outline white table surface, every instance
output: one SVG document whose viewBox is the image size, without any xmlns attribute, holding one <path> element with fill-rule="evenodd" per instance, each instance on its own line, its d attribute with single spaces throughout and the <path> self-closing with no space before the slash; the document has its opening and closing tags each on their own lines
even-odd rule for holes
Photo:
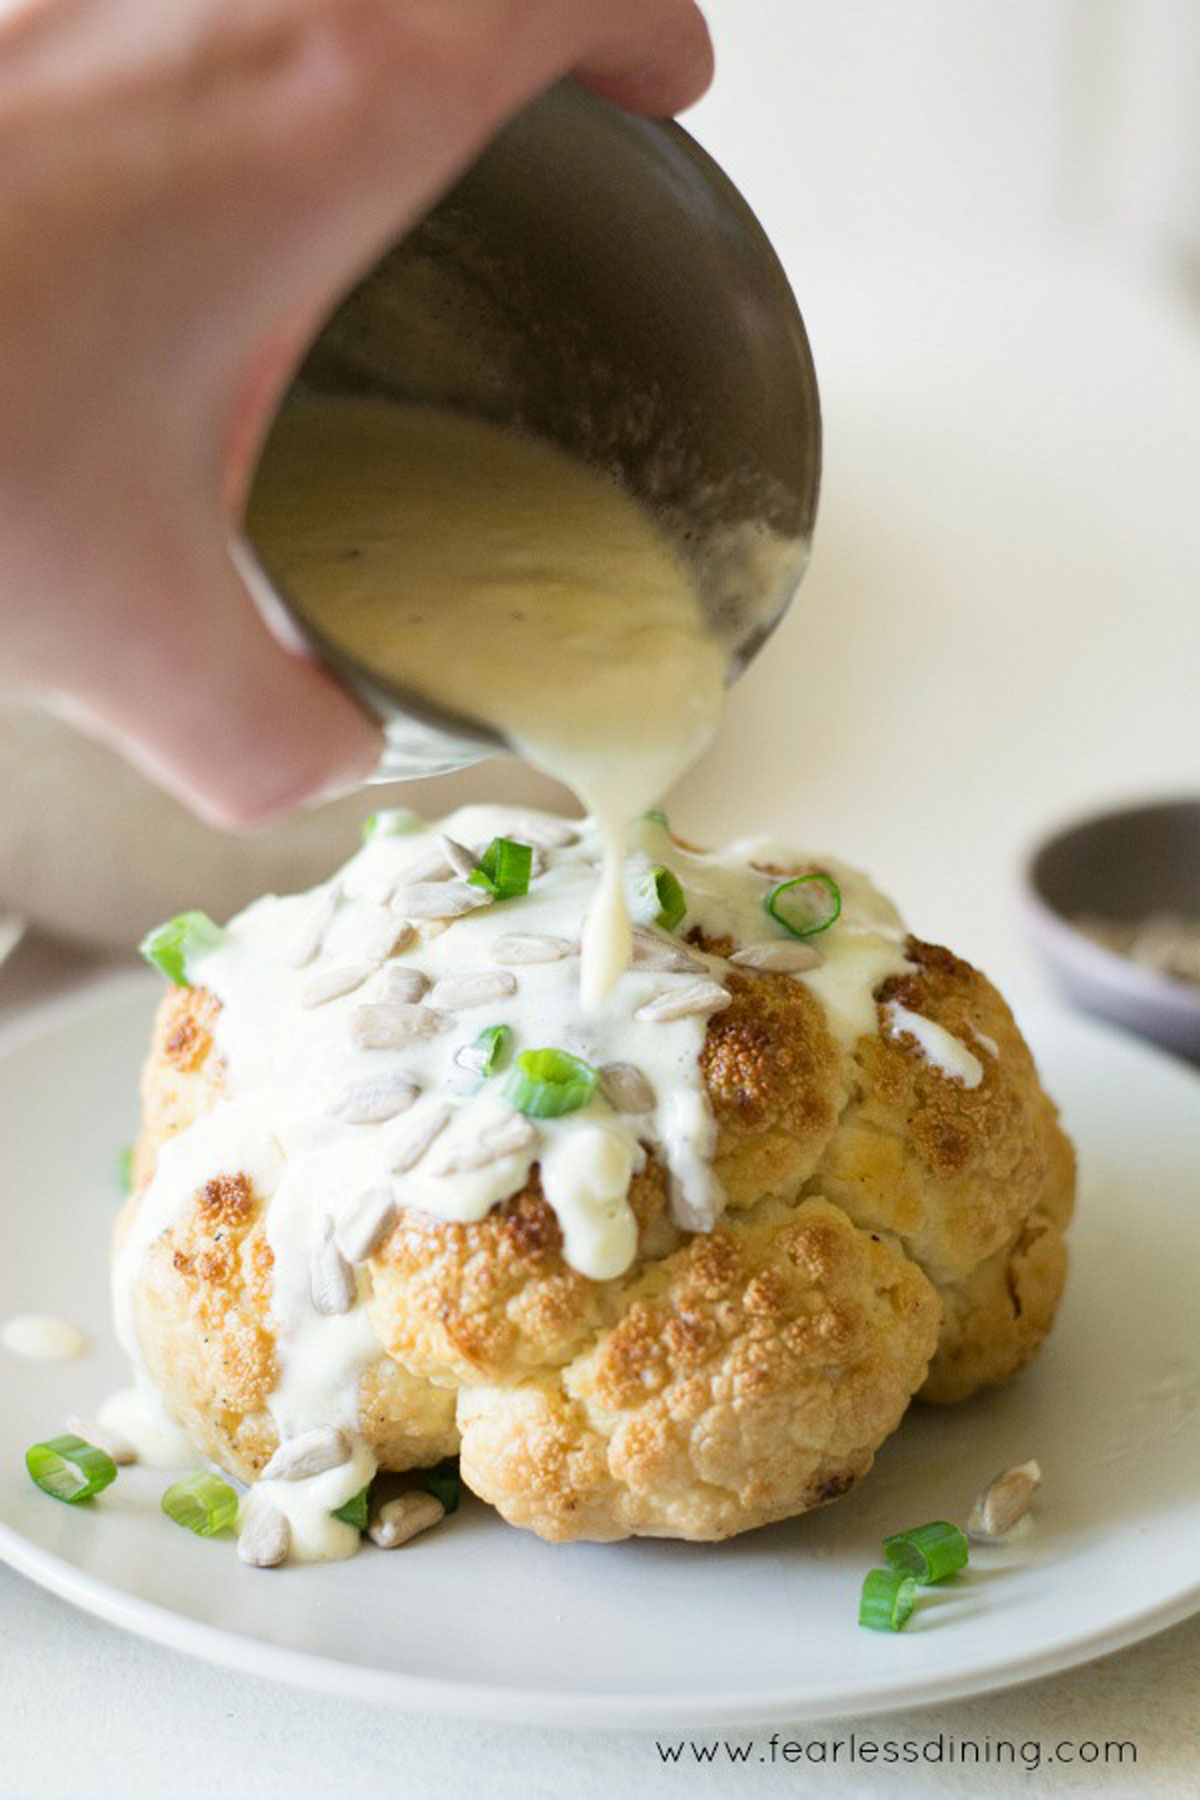
<svg viewBox="0 0 1200 1800">
<path fill-rule="evenodd" d="M 990 972 L 1018 1006 L 1045 993 L 1019 927 L 1016 872 L 1027 843 L 1060 817 L 1133 794 L 1200 790 L 1200 327 L 1192 313 L 1090 267 L 955 266 L 805 268 L 798 247 L 783 242 L 818 355 L 826 415 L 827 473 L 816 556 L 800 600 L 769 650 L 738 688 L 719 747 L 683 785 L 672 811 L 685 832 L 714 835 L 758 826 L 869 865 L 923 935 L 944 939 Z M 1134 1739 L 1137 1769 L 1057 1765 L 1038 1772 L 1038 1792 L 1193 1795 L 1200 1789 L 1200 1618 L 1094 1665 L 1020 1689 L 857 1726 L 859 1737 L 893 1735 L 933 1746 L 918 1768 L 791 1764 L 662 1768 L 651 1737 L 508 1729 L 422 1718 L 296 1693 L 198 1664 L 93 1621 L 6 1571 L 0 1573 L 0 1797 L 183 1800 L 449 1796 L 751 1795 L 822 1789 L 861 1795 L 1024 1792 L 1031 1778 L 1018 1766 L 963 1768 L 930 1761 L 939 1738 L 1029 1741 Z M 0 973 L 0 1018 L 89 978 L 88 961 L 28 943 Z M 848 1736 L 843 1725 L 782 1732 L 802 1742 Z"/>
</svg>

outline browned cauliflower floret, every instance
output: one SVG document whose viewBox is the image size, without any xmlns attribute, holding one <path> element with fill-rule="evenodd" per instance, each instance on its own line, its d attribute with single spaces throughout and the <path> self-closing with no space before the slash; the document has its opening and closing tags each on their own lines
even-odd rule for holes
<svg viewBox="0 0 1200 1800">
<path fill-rule="evenodd" d="M 635 1260 L 616 1280 L 591 1280 L 566 1263 L 558 1220 L 543 1196 L 536 1164 L 526 1187 L 474 1224 L 453 1224 L 407 1207 L 371 1259 L 370 1319 L 381 1349 L 359 1385 L 359 1427 L 384 1470 L 425 1466 L 460 1448 L 465 1480 L 507 1518 L 554 1540 L 654 1535 L 714 1540 L 821 1505 L 850 1489 L 915 1395 L 949 1402 L 1006 1379 L 1030 1358 L 1051 1325 L 1065 1274 L 1064 1232 L 1075 1187 L 1072 1154 L 1007 1007 L 983 976 L 945 951 L 908 939 L 908 970 L 875 990 L 879 1029 L 845 1050 L 831 1034 L 815 993 L 786 975 L 727 969 L 730 1004 L 710 1019 L 700 1065 L 718 1129 L 715 1166 L 727 1198 L 726 1215 L 712 1234 L 690 1234 L 672 1222 L 664 1170 L 650 1151 L 629 1192 L 638 1232 Z M 270 1318 L 272 1263 L 261 1201 L 244 1171 L 229 1169 L 203 1184 L 177 1223 L 152 1241 L 134 1290 L 134 1315 L 142 1354 L 169 1407 L 200 1448 L 244 1479 L 260 1472 L 278 1441 L 266 1402 L 278 1375 Z M 151 1178 L 160 1146 L 218 1099 L 226 1078 L 213 1042 L 220 1004 L 203 989 L 171 989 L 163 1001 L 143 1088 L 143 1128 L 135 1162 L 139 1189 Z M 896 1003 L 978 1048 L 982 1077 L 971 1087 L 931 1061 L 892 1011 Z"/>
<path fill-rule="evenodd" d="M 948 1078 L 924 1056 L 911 1036 L 888 1029 L 859 1041 L 854 1054 L 853 1092 L 816 1177 L 825 1193 L 860 1226 L 892 1234 L 932 1280 L 944 1304 L 945 1324 L 922 1396 L 935 1401 L 959 1401 L 983 1386 L 1003 1383 L 1032 1357 L 1052 1323 L 1065 1276 L 1066 1254 L 1061 1232 L 1070 1218 L 1074 1192 L 1074 1156 L 1006 1003 L 981 974 L 946 950 L 908 939 L 909 974 L 887 980 L 875 995 L 884 1024 L 893 1001 L 978 1047 L 983 1079 L 973 1088 Z"/>
<path fill-rule="evenodd" d="M 690 1241 L 665 1261 L 648 1264 L 625 1290 L 621 1315 L 587 1353 L 554 1375 L 518 1385 L 473 1386 L 459 1399 L 463 1471 L 468 1484 L 510 1519 L 552 1539 L 616 1539 L 633 1533 L 710 1541 L 796 1514 L 845 1494 L 870 1467 L 877 1447 L 898 1423 L 936 1339 L 940 1308 L 921 1272 L 818 1198 L 790 1208 L 766 1202 L 751 1216 Z"/>
<path fill-rule="evenodd" d="M 817 1166 L 835 1131 L 848 1090 L 842 1055 L 827 1029 L 822 1007 L 810 990 L 783 976 L 742 975 L 733 969 L 725 980 L 733 1001 L 710 1021 L 701 1060 L 707 1090 L 720 1129 L 716 1165 L 730 1210 L 754 1205 L 766 1195 L 795 1195 Z"/>
</svg>

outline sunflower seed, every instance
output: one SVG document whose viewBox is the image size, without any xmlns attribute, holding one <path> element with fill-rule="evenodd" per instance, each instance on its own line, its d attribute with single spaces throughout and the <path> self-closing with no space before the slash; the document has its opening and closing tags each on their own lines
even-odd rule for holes
<svg viewBox="0 0 1200 1800">
<path fill-rule="evenodd" d="M 356 1048 L 367 1050 L 395 1048 L 416 1039 L 432 1036 L 447 1028 L 450 1022 L 447 1017 L 423 1005 L 385 1002 L 358 1006 L 350 1019 L 350 1037 Z"/>
<path fill-rule="evenodd" d="M 602 1093 L 614 1110 L 641 1115 L 654 1109 L 656 1102 L 655 1091 L 644 1074 L 632 1064 L 615 1062 L 602 1066 L 599 1072 Z"/>
<path fill-rule="evenodd" d="M 286 1560 L 290 1548 L 291 1534 L 289 1522 L 275 1507 L 260 1496 L 252 1497 L 237 1543 L 237 1553 L 242 1562 L 252 1567 L 269 1568 L 278 1566 Z"/>
<path fill-rule="evenodd" d="M 378 1187 L 364 1191 L 341 1212 L 336 1229 L 336 1241 L 342 1253 L 351 1264 L 365 1262 L 376 1250 L 394 1226 L 397 1216 L 397 1208 L 390 1189 Z"/>
<path fill-rule="evenodd" d="M 357 1286 L 353 1270 L 335 1243 L 333 1220 L 329 1215 L 324 1215 L 310 1255 L 310 1294 L 313 1307 L 319 1313 L 326 1316 L 341 1315 L 351 1310 L 357 1298 Z"/>
<path fill-rule="evenodd" d="M 126 1466 L 138 1462 L 137 1449 L 122 1433 L 102 1424 L 98 1420 L 77 1415 L 70 1415 L 66 1421 L 68 1430 L 105 1452 L 117 1466 Z"/>
<path fill-rule="evenodd" d="M 276 1479 L 290 1481 L 303 1480 L 343 1465 L 349 1460 L 352 1453 L 350 1442 L 345 1433 L 333 1427 L 320 1426 L 281 1442 L 261 1473 L 260 1480 Z"/>
<path fill-rule="evenodd" d="M 396 1173 L 407 1173 L 420 1161 L 449 1121 L 452 1109 L 449 1105 L 436 1105 L 427 1109 L 417 1118 L 411 1121 L 407 1129 L 396 1138 L 391 1146 L 392 1168 Z"/>
<path fill-rule="evenodd" d="M 357 964 L 340 966 L 317 972 L 307 980 L 301 992 L 300 1003 L 305 1009 L 314 1009 L 353 991 L 360 986 L 373 971 L 369 964 Z"/>
<path fill-rule="evenodd" d="M 439 836 L 439 842 L 444 858 L 455 874 L 464 879 L 469 878 L 475 871 L 478 865 L 478 858 L 472 850 L 445 834 Z"/>
<path fill-rule="evenodd" d="M 404 867 L 400 879 L 402 883 L 442 882 L 450 879 L 455 872 L 440 845 L 420 854 Z"/>
<path fill-rule="evenodd" d="M 298 932 L 288 953 L 288 961 L 293 968 L 302 968 L 312 962 L 320 951 L 341 901 L 342 895 L 340 884 L 335 884 L 323 892 Z"/>
<path fill-rule="evenodd" d="M 703 975 L 707 974 L 706 966 L 679 946 L 643 929 L 635 928 L 633 934 L 632 965 L 637 968 Z"/>
<path fill-rule="evenodd" d="M 996 1476 L 976 1498 L 968 1518 L 967 1529 L 970 1537 L 988 1541 L 1005 1535 L 1025 1516 L 1041 1480 L 1041 1470 L 1036 1460 L 1010 1468 Z"/>
<path fill-rule="evenodd" d="M 516 966 L 557 961 L 579 953 L 579 944 L 567 939 L 546 934 L 528 933 L 502 936 L 494 941 L 490 953 L 493 960 L 503 965 Z"/>
<path fill-rule="evenodd" d="M 510 997 L 517 991 L 516 977 L 505 971 L 483 971 L 442 978 L 435 984 L 430 997 L 431 1005 L 453 1011 L 466 1010 Z"/>
<path fill-rule="evenodd" d="M 376 966 L 409 946 L 415 936 L 414 928 L 385 907 L 373 907 L 362 928 L 358 945 L 365 960 Z"/>
<path fill-rule="evenodd" d="M 823 960 L 821 953 L 815 946 L 802 942 L 768 941 L 749 945 L 734 953 L 729 960 L 738 966 L 766 972 L 802 972 L 820 966 Z"/>
<path fill-rule="evenodd" d="M 384 1504 L 368 1525 L 368 1535 L 373 1543 L 386 1550 L 399 1547 L 439 1522 L 444 1517 L 445 1509 L 441 1501 L 433 1494 L 423 1491 L 412 1491 Z"/>
<path fill-rule="evenodd" d="M 447 1145 L 429 1173 L 440 1176 L 476 1171 L 504 1158 L 530 1149 L 538 1141 L 538 1133 L 526 1118 L 515 1113 L 509 1118 L 500 1120 L 481 1131 L 473 1141 L 457 1145 Z"/>
<path fill-rule="evenodd" d="M 539 849 L 551 849 L 567 847 L 577 842 L 578 833 L 564 822 L 551 819 L 520 818 L 506 834 L 513 839 Z"/>
<path fill-rule="evenodd" d="M 348 1084 L 328 1110 L 329 1114 L 343 1119 L 349 1124 L 368 1124 L 384 1122 L 408 1110 L 415 1102 L 421 1091 L 419 1085 L 406 1075 L 395 1073 Z"/>
<path fill-rule="evenodd" d="M 387 1001 L 405 1004 L 412 1004 L 422 999 L 429 987 L 428 977 L 419 969 L 410 965 L 395 965 L 383 972 L 383 995 Z"/>
<path fill-rule="evenodd" d="M 392 899 L 393 910 L 402 917 L 410 920 L 425 919 L 443 920 L 460 917 L 489 904 L 492 897 L 484 888 L 472 886 L 462 881 L 411 883 L 396 889 Z"/>
<path fill-rule="evenodd" d="M 731 997 L 727 990 L 710 980 L 694 982 L 686 987 L 667 990 L 636 1010 L 635 1018 L 643 1022 L 670 1022 L 696 1015 L 708 1014 L 721 1009 L 730 1003 Z"/>
</svg>

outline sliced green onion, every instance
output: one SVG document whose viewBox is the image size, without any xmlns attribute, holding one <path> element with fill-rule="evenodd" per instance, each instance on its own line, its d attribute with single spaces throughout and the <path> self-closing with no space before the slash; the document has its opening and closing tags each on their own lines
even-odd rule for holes
<svg viewBox="0 0 1200 1800">
<path fill-rule="evenodd" d="M 468 878 L 471 884 L 484 888 L 498 901 L 521 896 L 528 892 L 532 863 L 532 846 L 502 837 L 493 839 L 481 857 L 477 866 Z"/>
<path fill-rule="evenodd" d="M 70 1504 L 76 1504 L 89 1499 L 116 1480 L 117 1468 L 111 1456 L 76 1435 L 66 1434 L 31 1446 L 26 1452 L 26 1468 L 37 1486 L 52 1497 Z"/>
<path fill-rule="evenodd" d="M 424 822 L 417 813 L 405 808 L 392 808 L 370 813 L 363 821 L 361 829 L 363 842 L 367 843 L 376 837 L 408 835 L 423 827 Z"/>
<path fill-rule="evenodd" d="M 662 866 L 654 866 L 645 878 L 639 890 L 640 895 L 657 906 L 657 911 L 652 923 L 666 930 L 673 931 L 683 919 L 687 910 L 687 904 L 682 887 L 673 872 Z"/>
<path fill-rule="evenodd" d="M 886 1538 L 883 1543 L 884 1556 L 894 1571 L 912 1575 L 922 1585 L 939 1582 L 967 1567 L 969 1551 L 968 1540 L 960 1528 L 949 1522 L 935 1521 Z"/>
<path fill-rule="evenodd" d="M 828 929 L 840 915 L 842 906 L 841 890 L 835 880 L 825 872 L 816 872 L 788 879 L 772 887 L 763 900 L 768 913 L 792 935 L 802 939 L 814 937 Z"/>
<path fill-rule="evenodd" d="M 586 1105 L 594 1093 L 599 1079 L 597 1070 L 581 1059 L 560 1049 L 548 1048 L 522 1052 L 516 1059 L 505 1089 L 506 1096 L 517 1110 L 532 1118 L 552 1118 L 577 1110 Z"/>
<path fill-rule="evenodd" d="M 670 822 L 667 814 L 662 808 L 652 808 L 647 810 L 641 815 L 641 819 L 645 822 L 656 825 L 666 831 L 670 831 Z"/>
<path fill-rule="evenodd" d="M 484 1078 L 490 1077 L 500 1071 L 506 1064 L 509 1056 L 513 1035 L 511 1028 L 502 1023 L 483 1030 L 473 1044 L 462 1047 L 456 1054 L 454 1059 L 457 1064 Z"/>
<path fill-rule="evenodd" d="M 875 1568 L 868 1572 L 864 1580 L 860 1597 L 859 1624 L 869 1629 L 895 1632 L 903 1629 L 915 1607 L 917 1595 L 916 1577 L 888 1568 Z"/>
<path fill-rule="evenodd" d="M 176 1523 L 200 1536 L 211 1537 L 234 1525 L 237 1517 L 239 1502 L 237 1493 L 231 1485 L 207 1471 L 197 1471 L 172 1484 L 162 1495 L 161 1510 Z"/>
<path fill-rule="evenodd" d="M 153 929 L 145 936 L 139 945 L 140 954 L 178 986 L 189 986 L 188 965 L 198 956 L 217 947 L 223 939 L 223 931 L 203 911 L 188 911 Z"/>
<path fill-rule="evenodd" d="M 422 1486 L 440 1500 L 447 1515 L 456 1511 L 460 1500 L 460 1478 L 457 1458 L 447 1458 L 433 1468 L 422 1473 Z"/>
<path fill-rule="evenodd" d="M 133 1146 L 127 1145 L 119 1150 L 117 1156 L 117 1175 L 120 1188 L 126 1194 L 132 1193 L 134 1182 L 133 1164 L 134 1154 Z"/>
<path fill-rule="evenodd" d="M 369 1493 L 370 1489 L 368 1484 L 341 1506 L 333 1510 L 332 1516 L 362 1532 L 366 1531 L 369 1519 Z"/>
</svg>

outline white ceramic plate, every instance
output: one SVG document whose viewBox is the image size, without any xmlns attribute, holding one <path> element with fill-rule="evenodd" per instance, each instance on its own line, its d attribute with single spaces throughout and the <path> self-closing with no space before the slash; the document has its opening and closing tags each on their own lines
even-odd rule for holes
<svg viewBox="0 0 1200 1800">
<path fill-rule="evenodd" d="M 22 1364 L 0 1349 L 0 1554 L 33 1579 L 105 1619 L 233 1668 L 417 1709 L 517 1721 L 652 1726 L 856 1715 L 995 1688 L 1067 1667 L 1166 1627 L 1200 1607 L 1200 1083 L 1178 1064 L 1088 1023 L 1046 1015 L 1030 1031 L 1045 1077 L 1083 1151 L 1085 1178 L 1067 1300 L 1055 1336 L 1036 1366 L 1006 1391 L 947 1412 L 915 1409 L 855 1494 L 822 1512 L 715 1548 L 654 1542 L 549 1548 L 469 1502 L 445 1528 L 390 1556 L 370 1550 L 348 1563 L 264 1573 L 241 1567 L 229 1542 L 196 1540 L 159 1514 L 164 1474 L 132 1468 L 92 1506 L 73 1510 L 38 1493 L 23 1471 L 23 1447 L 61 1429 L 68 1412 L 88 1412 L 125 1377 L 108 1326 L 104 1251 L 117 1197 L 115 1158 L 133 1131 L 136 1083 L 156 990 L 132 979 L 50 1012 L 0 1041 L 0 1319 L 22 1310 L 62 1314 L 90 1332 L 88 1356 L 62 1365 Z M 1046 1476 L 1035 1528 L 1008 1546 L 975 1550 L 969 1578 L 929 1595 L 903 1635 L 875 1635 L 856 1627 L 858 1588 L 884 1533 L 937 1516 L 962 1518 L 976 1489 L 1000 1468 L 1036 1456 Z"/>
</svg>

